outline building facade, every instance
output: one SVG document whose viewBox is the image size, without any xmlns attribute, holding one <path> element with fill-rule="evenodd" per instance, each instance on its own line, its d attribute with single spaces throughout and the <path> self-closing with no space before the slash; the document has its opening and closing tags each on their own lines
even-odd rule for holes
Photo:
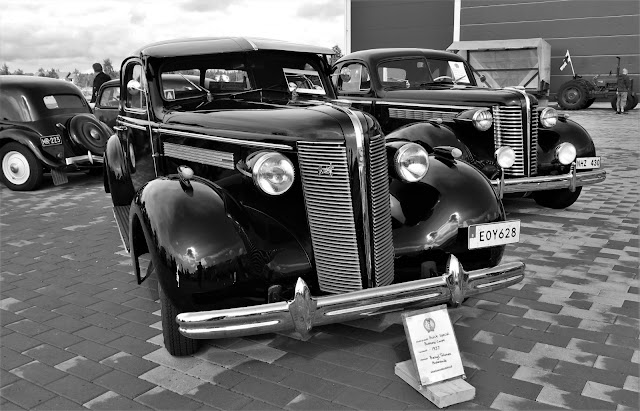
<svg viewBox="0 0 640 411">
<path fill-rule="evenodd" d="M 550 89 L 552 96 L 561 85 L 572 78 L 571 66 L 560 70 L 565 53 L 569 50 L 576 74 L 588 79 L 598 74 L 616 73 L 617 57 L 621 57 L 621 67 L 626 67 L 634 81 L 634 88 L 637 92 L 640 81 L 640 0 L 609 0 L 605 1 L 587 0 L 346 0 L 347 22 L 347 51 L 386 47 L 415 47 L 445 49 L 454 41 L 542 38 L 551 45 L 551 74 Z"/>
</svg>

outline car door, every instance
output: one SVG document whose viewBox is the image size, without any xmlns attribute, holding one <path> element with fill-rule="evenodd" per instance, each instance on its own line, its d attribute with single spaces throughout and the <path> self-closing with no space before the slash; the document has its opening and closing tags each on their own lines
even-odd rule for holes
<svg viewBox="0 0 640 411">
<path fill-rule="evenodd" d="M 120 86 L 121 104 L 120 114 L 117 118 L 115 129 L 119 137 L 130 163 L 131 178 L 136 192 L 145 184 L 156 177 L 156 169 L 152 139 L 148 95 L 148 87 L 143 65 L 139 59 L 133 58 L 123 63 L 123 71 L 122 82 Z"/>
<path fill-rule="evenodd" d="M 98 119 L 112 128 L 116 125 L 116 120 L 119 111 L 120 91 L 120 84 L 113 84 L 111 85 L 103 85 L 99 91 L 97 101 L 94 110 L 94 114 Z"/>
</svg>

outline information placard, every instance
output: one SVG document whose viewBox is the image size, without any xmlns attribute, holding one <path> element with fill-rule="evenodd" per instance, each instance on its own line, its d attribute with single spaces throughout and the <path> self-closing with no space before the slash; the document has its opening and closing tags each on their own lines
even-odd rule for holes
<svg viewBox="0 0 640 411">
<path fill-rule="evenodd" d="M 424 386 L 465 375 L 455 335 L 446 305 L 441 305 L 422 310 L 404 313 L 402 314 L 403 322 L 412 358 L 418 374 L 420 385 Z"/>
</svg>

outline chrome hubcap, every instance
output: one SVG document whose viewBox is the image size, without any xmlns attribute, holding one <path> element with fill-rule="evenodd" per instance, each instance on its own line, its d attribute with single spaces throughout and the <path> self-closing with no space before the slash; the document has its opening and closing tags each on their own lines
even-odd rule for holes
<svg viewBox="0 0 640 411">
<path fill-rule="evenodd" d="M 2 170 L 4 175 L 8 181 L 14 184 L 19 185 L 26 183 L 30 176 L 30 171 L 28 161 L 24 155 L 16 151 L 10 151 L 2 158 Z"/>
</svg>

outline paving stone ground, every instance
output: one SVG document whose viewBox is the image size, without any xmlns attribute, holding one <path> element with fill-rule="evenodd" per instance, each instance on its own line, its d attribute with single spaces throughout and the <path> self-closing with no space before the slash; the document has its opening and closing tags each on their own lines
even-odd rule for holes
<svg viewBox="0 0 640 411">
<path fill-rule="evenodd" d="M 44 188 L 32 193 L 17 193 L 1 187 L 0 310 L 0 408 L 5 409 L 430 409 L 436 408 L 393 374 L 394 363 L 410 358 L 399 314 L 390 314 L 378 319 L 322 327 L 308 343 L 273 334 L 244 338 L 211 341 L 193 357 L 173 358 L 163 349 L 156 282 L 151 279 L 138 287 L 118 234 L 107 196 L 99 178 L 72 174 L 69 184 L 54 188 L 49 178 Z M 476 399 L 452 409 L 560 409 L 637 410 L 640 387 L 639 306 L 639 193 L 640 109 L 622 117 L 609 110 L 588 110 L 569 114 L 591 133 L 608 172 L 607 182 L 586 188 L 576 204 L 565 210 L 543 209 L 527 198 L 504 202 L 509 218 L 522 220 L 522 242 L 508 246 L 505 261 L 523 260 L 527 265 L 526 280 L 510 288 L 468 300 L 462 307 L 450 311 L 469 382 L 477 388 Z"/>
</svg>

